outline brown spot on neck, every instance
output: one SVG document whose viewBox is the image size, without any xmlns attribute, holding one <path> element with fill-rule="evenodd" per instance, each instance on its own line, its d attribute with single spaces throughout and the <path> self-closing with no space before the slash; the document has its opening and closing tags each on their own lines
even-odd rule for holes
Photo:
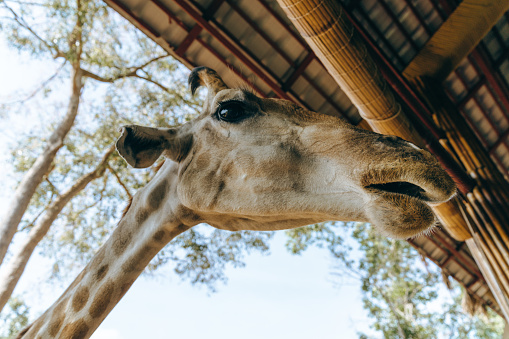
<svg viewBox="0 0 509 339">
<path fill-rule="evenodd" d="M 161 230 L 159 231 L 158 231 L 154 234 L 153 238 L 154 240 L 159 242 L 162 241 L 165 235 L 165 231 Z"/>
<path fill-rule="evenodd" d="M 95 297 L 89 309 L 89 313 L 92 318 L 97 318 L 101 316 L 107 309 L 112 297 L 114 290 L 114 284 L 110 279 L 105 285 L 100 288 Z"/>
<path fill-rule="evenodd" d="M 126 249 L 130 243 L 132 239 L 132 233 L 124 219 L 120 224 L 115 232 L 114 231 L 113 237 L 115 237 L 115 239 L 112 245 L 113 246 L 113 250 L 116 255 L 119 255 L 123 253 Z"/>
<path fill-rule="evenodd" d="M 89 291 L 87 287 L 86 286 L 82 286 L 77 289 L 77 290 L 74 295 L 72 301 L 72 305 L 75 312 L 79 311 L 84 307 L 88 300 L 89 296 Z"/>
<path fill-rule="evenodd" d="M 221 179 L 218 185 L 216 190 L 216 194 L 214 196 L 212 202 L 211 202 L 209 207 L 211 208 L 216 206 L 219 196 L 223 191 L 225 187 L 225 182 L 222 180 Z"/>
<path fill-rule="evenodd" d="M 168 187 L 168 183 L 166 180 L 162 180 L 160 184 L 153 189 L 149 196 L 149 205 L 151 209 L 156 210 L 160 207 L 166 195 Z"/>
<path fill-rule="evenodd" d="M 71 339 L 82 339 L 86 337 L 89 330 L 89 327 L 84 320 L 83 321 L 82 319 L 75 322 L 69 324 L 65 326 L 60 336 L 60 338 Z"/>
<path fill-rule="evenodd" d="M 52 313 L 50 322 L 48 328 L 48 333 L 53 337 L 57 335 L 60 329 L 63 324 L 65 319 L 65 315 L 64 311 L 67 304 L 68 299 L 64 299 L 56 305 Z"/>
<path fill-rule="evenodd" d="M 23 336 L 32 328 L 33 324 L 30 324 L 19 332 L 15 339 L 22 339 Z"/>
<path fill-rule="evenodd" d="M 141 209 L 137 212 L 136 217 L 136 221 L 139 225 L 140 224 L 146 221 L 149 215 L 149 214 L 148 210 L 144 209 Z"/>
<path fill-rule="evenodd" d="M 109 266 L 107 265 L 102 265 L 97 271 L 95 274 L 95 280 L 98 282 L 103 279 L 107 272 L 109 268 Z"/>
</svg>

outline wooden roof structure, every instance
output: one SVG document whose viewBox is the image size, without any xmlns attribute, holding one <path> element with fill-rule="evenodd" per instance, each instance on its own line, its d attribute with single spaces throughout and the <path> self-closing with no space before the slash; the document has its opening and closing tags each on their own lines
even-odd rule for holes
<svg viewBox="0 0 509 339">
<path fill-rule="evenodd" d="M 300 0 L 104 0 L 113 8 L 189 68 L 203 65 L 214 69 L 232 86 L 247 83 L 262 97 L 277 97 L 291 100 L 308 109 L 327 114 L 341 116 L 353 124 L 380 132 L 399 135 L 432 151 L 458 183 L 459 195 L 452 202 L 434 207 L 444 227 L 431 234 L 408 240 L 411 244 L 461 284 L 472 297 L 509 319 L 509 25 L 509 0 Z"/>
</svg>

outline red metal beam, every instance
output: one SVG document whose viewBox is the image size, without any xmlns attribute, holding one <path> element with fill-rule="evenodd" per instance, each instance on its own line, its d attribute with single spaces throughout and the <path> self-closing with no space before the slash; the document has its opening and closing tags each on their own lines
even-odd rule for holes
<svg viewBox="0 0 509 339">
<path fill-rule="evenodd" d="M 494 145 L 496 144 L 498 148 L 499 144 L 503 144 L 506 149 L 509 150 L 509 146 L 507 141 L 504 137 L 500 135 L 498 128 L 492 120 L 481 103 L 476 96 L 475 97 L 476 92 L 472 90 L 471 93 L 474 93 L 473 98 L 477 106 L 484 117 L 486 119 L 497 136 L 497 142 L 493 145 L 490 146 L 488 142 L 468 115 L 461 110 L 460 111 L 465 118 L 469 124 L 471 129 L 475 132 L 478 137 L 483 143 L 485 148 L 488 152 L 493 160 L 498 164 L 502 172 L 507 174 L 509 173 L 507 169 L 498 155 L 493 152 L 495 149 Z M 456 70 L 455 72 L 458 77 L 464 86 L 467 87 L 466 81 L 460 73 Z M 499 107 L 503 112 L 503 108 L 499 106 Z M 479 76 L 479 72 L 477 69 L 478 74 Z M 497 99 L 496 101 L 498 106 Z"/>
<path fill-rule="evenodd" d="M 254 21 L 237 6 L 231 0 L 227 0 L 229 5 L 240 15 L 244 18 L 249 25 L 264 38 L 267 43 L 277 51 L 281 57 L 282 57 L 293 67 L 297 66 L 293 60 L 281 49 L 279 47 L 275 48 L 274 47 L 278 46 L 265 32 L 258 27 Z M 298 75 L 292 80 L 292 84 L 299 76 L 301 76 L 337 111 L 339 115 L 353 123 L 351 120 L 337 104 L 314 82 L 304 73 L 305 67 L 301 69 L 294 71 L 293 75 Z M 272 72 L 268 69 L 266 70 L 275 80 L 276 78 L 281 85 L 282 90 L 286 92 L 288 91 L 292 93 L 298 103 L 304 106 L 309 110 L 313 110 L 288 88 L 292 87 L 287 85 L 288 81 L 284 83 Z M 313 60 L 318 60 L 313 52 L 309 50 L 305 60 L 298 66 L 301 67 L 304 62 L 308 62 L 306 66 Z M 243 47 L 244 52 L 259 64 L 263 65 L 263 63 L 259 60 L 250 52 Z M 243 45 L 235 38 L 229 34 L 228 37 L 239 46 Z M 227 32 L 226 28 L 220 25 L 216 20 L 215 23 L 222 31 Z"/>
<path fill-rule="evenodd" d="M 175 51 L 176 54 L 182 57 L 192 43 L 193 42 L 195 41 L 198 36 L 202 31 L 202 27 L 198 25 L 195 25 L 189 32 L 184 40 L 183 40 Z"/>
<path fill-rule="evenodd" d="M 249 15 L 244 12 L 237 4 L 235 1 L 230 0 L 226 0 L 228 4 L 234 10 L 247 22 L 249 26 L 253 28 L 271 47 L 271 48 L 279 53 L 287 63 L 289 63 L 292 68 L 297 66 L 293 60 L 280 48 L 278 44 L 273 41 L 267 34 L 264 30 L 260 29 L 256 23 L 251 19 Z"/>
<path fill-rule="evenodd" d="M 399 20 L 397 16 L 384 0 L 378 0 L 375 2 L 378 2 L 382 7 L 386 13 L 391 19 L 398 29 L 405 37 L 408 42 L 409 42 L 411 46 L 415 51 L 417 53 L 420 49 L 412 38 L 410 34 L 405 28 Z"/>
<path fill-rule="evenodd" d="M 456 102 L 456 106 L 459 110 L 463 109 L 467 102 L 471 100 L 477 93 L 480 89 L 480 88 L 486 84 L 486 76 L 482 75 L 479 81 L 470 89 L 466 88 L 467 90 L 467 95 L 463 98 L 460 100 Z"/>
<path fill-rule="evenodd" d="M 439 2 L 439 3 L 446 14 L 449 15 L 453 12 L 456 7 L 455 5 L 450 3 L 449 1 L 445 0 L 438 0 Z"/>
<path fill-rule="evenodd" d="M 479 109 L 479 110 L 490 126 L 494 131 L 497 135 L 498 138 L 500 134 L 497 127 L 489 116 L 485 109 L 484 108 L 475 94 L 477 94 L 478 93 L 472 91 L 473 93 L 472 99 L 473 99 L 476 105 Z M 454 72 L 460 81 L 463 85 L 468 91 L 468 85 L 465 78 L 463 74 L 457 70 L 454 71 Z M 472 127 L 477 130 L 479 129 L 474 124 Z M 468 116 L 465 113 L 464 116 Z M 480 131 L 478 131 L 479 133 L 480 135 Z"/>
<path fill-rule="evenodd" d="M 495 151 L 500 145 L 501 144 L 508 141 L 509 131 L 509 129 L 505 131 L 498 139 L 488 150 L 489 153 L 491 154 L 495 152 Z"/>
<path fill-rule="evenodd" d="M 302 75 L 302 74 L 310 63 L 314 58 L 314 54 L 310 53 L 308 53 L 306 57 L 299 65 L 285 82 L 282 87 L 285 90 L 289 89 L 297 79 L 298 77 Z"/>
<path fill-rule="evenodd" d="M 454 261 L 463 269 L 468 272 L 473 278 L 476 277 L 480 278 L 485 283 L 484 277 L 483 277 L 476 266 L 470 264 L 470 262 L 467 266 L 462 260 L 460 260 L 458 256 Z M 445 241 L 444 240 L 440 238 L 436 240 L 435 241 L 434 237 L 426 236 L 426 238 L 430 241 L 438 248 L 448 255 L 454 255 L 456 254 L 451 251 L 446 247 L 445 249 L 443 246 Z M 458 254 L 459 252 L 454 251 Z M 472 269 L 468 268 L 472 267 Z M 452 249 L 454 249 L 453 246 Z"/>
<path fill-rule="evenodd" d="M 212 18 L 217 11 L 225 1 L 226 0 L 214 0 L 207 8 L 203 13 L 202 15 L 205 20 L 208 21 Z"/>
<path fill-rule="evenodd" d="M 143 20 L 136 15 L 127 7 L 121 2 L 120 2 L 116 0 L 108 0 L 110 1 L 127 13 L 134 19 L 138 22 L 138 24 L 151 33 L 155 38 L 159 38 L 160 34 L 153 28 Z"/>
<path fill-rule="evenodd" d="M 202 16 L 198 11 L 193 8 L 190 4 L 183 0 L 174 0 L 175 3 L 197 22 L 198 26 L 199 25 L 216 39 L 237 58 L 253 72 L 257 76 L 263 81 L 276 93 L 282 98 L 289 100 L 291 100 L 289 96 L 285 92 L 281 90 L 280 86 L 271 80 L 250 60 L 228 40 L 214 27 L 207 21 Z"/>
<path fill-rule="evenodd" d="M 175 51 L 176 54 L 180 56 L 184 54 L 192 43 L 194 42 L 198 35 L 202 32 L 203 28 L 199 25 L 195 25 L 188 34 L 184 40 L 183 40 Z M 222 4 L 223 4 L 225 0 L 214 0 L 204 13 L 203 16 L 206 20 L 214 15 Z"/>
<path fill-rule="evenodd" d="M 261 97 L 266 97 L 266 94 L 260 89 L 249 81 L 244 75 L 244 74 L 232 65 L 227 62 L 222 55 L 221 55 L 200 38 L 196 38 L 196 41 L 200 43 L 202 47 L 208 50 L 212 54 L 240 78 L 246 82 L 247 84 L 251 84 L 251 86 Z M 191 29 L 184 23 L 173 13 L 163 4 L 158 0 L 151 0 L 154 4 L 160 8 L 168 17 L 182 28 L 189 33 Z M 189 63 L 192 64 L 194 67 L 194 63 Z"/>
<path fill-rule="evenodd" d="M 421 15 L 416 9 L 412 2 L 409 0 L 404 0 L 405 3 L 410 10 L 414 16 L 419 22 L 420 24 L 424 29 L 428 35 L 429 36 L 428 38 L 432 36 L 433 33 L 430 28 Z M 433 6 L 434 8 L 436 7 L 434 6 Z"/>
<path fill-rule="evenodd" d="M 484 48 L 477 47 L 470 55 L 474 65 L 478 70 L 479 73 L 483 74 L 486 78 L 490 86 L 496 94 L 495 98 L 500 101 L 499 106 L 506 114 L 506 118 L 509 108 L 509 96 L 507 92 L 507 88 L 501 84 L 500 80 L 495 77 L 495 74 L 500 73 L 490 63 L 487 54 L 483 49 Z"/>
<path fill-rule="evenodd" d="M 365 23 L 377 34 L 377 38 L 381 40 L 386 48 L 391 52 L 393 57 L 397 59 L 397 63 L 394 64 L 394 67 L 401 69 L 403 68 L 405 63 L 402 58 L 399 54 L 397 50 L 388 42 L 383 33 L 378 26 L 373 23 L 369 18 L 368 14 L 359 6 L 360 3 L 356 1 L 352 1 L 351 5 L 347 10 L 348 16 L 356 28 L 359 33 L 360 31 L 365 41 L 369 43 L 366 39 L 367 34 L 363 34 L 364 29 L 360 29 L 361 25 L 355 18 L 354 12 L 359 13 L 363 18 Z M 380 53 L 381 52 L 385 60 L 390 60 L 391 56 L 386 54 L 385 50 L 381 49 Z"/>
<path fill-rule="evenodd" d="M 256 63 L 261 66 L 262 70 L 276 80 L 281 87 L 282 91 L 291 93 L 293 101 L 310 110 L 315 110 L 309 106 L 309 105 L 299 98 L 299 96 L 284 86 L 281 79 L 270 69 L 268 67 L 264 66 L 262 61 L 248 49 L 232 34 L 221 24 L 213 18 L 209 20 L 214 23 L 216 27 L 220 29 L 240 50 L 248 56 Z M 301 73 L 297 72 L 297 76 L 302 76 L 311 86 L 314 89 L 335 109 L 340 116 L 353 123 L 351 120 L 344 112 L 324 91 L 324 90 L 313 81 L 306 74 L 302 73 L 305 69 L 304 67 Z M 280 50 L 282 54 L 280 54 L 285 60 L 289 60 L 291 67 L 296 65 L 284 51 Z M 262 32 L 251 19 L 246 21 L 256 32 Z M 278 45 L 272 40 L 265 33 L 261 36 L 272 46 Z M 315 59 L 318 60 L 314 54 L 315 53 L 310 52 L 307 57 L 310 57 L 309 62 Z M 241 11 L 239 7 L 231 6 L 236 11 Z M 194 3 L 200 10 L 199 5 Z"/>
</svg>

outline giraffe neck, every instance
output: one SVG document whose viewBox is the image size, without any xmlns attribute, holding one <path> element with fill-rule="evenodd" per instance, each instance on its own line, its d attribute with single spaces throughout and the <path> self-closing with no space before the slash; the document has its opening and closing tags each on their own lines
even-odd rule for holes
<svg viewBox="0 0 509 339">
<path fill-rule="evenodd" d="M 176 200 L 176 164 L 169 164 L 163 167 L 152 181 L 135 195 L 131 206 L 111 236 L 71 285 L 51 307 L 24 332 L 17 338 L 89 338 L 95 330 L 119 301 L 156 254 L 172 239 L 192 226 L 185 217 L 187 211 Z"/>
</svg>

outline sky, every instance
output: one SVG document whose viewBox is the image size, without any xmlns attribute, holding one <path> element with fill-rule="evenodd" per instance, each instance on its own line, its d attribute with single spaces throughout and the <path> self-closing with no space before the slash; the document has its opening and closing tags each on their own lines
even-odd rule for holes
<svg viewBox="0 0 509 339">
<path fill-rule="evenodd" d="M 271 241 L 271 255 L 252 254 L 246 257 L 246 267 L 226 270 L 228 281 L 226 285 L 219 284 L 217 292 L 212 294 L 205 288 L 194 287 L 171 274 L 155 277 L 140 277 L 95 333 L 92 339 L 176 338 L 189 339 L 206 337 L 210 339 L 249 338 L 322 338 L 358 338 L 357 331 L 366 331 L 369 320 L 362 306 L 359 283 L 352 280 L 337 287 L 337 279 L 331 275 L 333 263 L 326 250 L 312 248 L 297 256 L 289 254 L 284 248 L 285 235 L 281 232 Z M 0 33 L 0 103 L 7 101 L 11 94 L 21 89 L 31 88 L 43 81 L 54 71 L 47 61 L 35 62 L 28 56 L 9 50 Z M 24 294 L 34 313 L 41 312 L 53 303 L 67 286 L 41 284 L 41 280 L 48 276 L 52 263 L 38 255 L 36 250 L 14 294 Z M 5 150 L 7 145 L 14 141 L 19 131 L 36 127 L 44 122 L 42 118 L 28 119 L 24 116 L 10 116 L 0 129 L 0 147 Z M 6 206 L 14 186 L 6 152 L 0 154 L 0 176 L 4 179 L 0 186 L 0 206 Z M 0 209 L 0 218 L 5 212 Z"/>
</svg>

